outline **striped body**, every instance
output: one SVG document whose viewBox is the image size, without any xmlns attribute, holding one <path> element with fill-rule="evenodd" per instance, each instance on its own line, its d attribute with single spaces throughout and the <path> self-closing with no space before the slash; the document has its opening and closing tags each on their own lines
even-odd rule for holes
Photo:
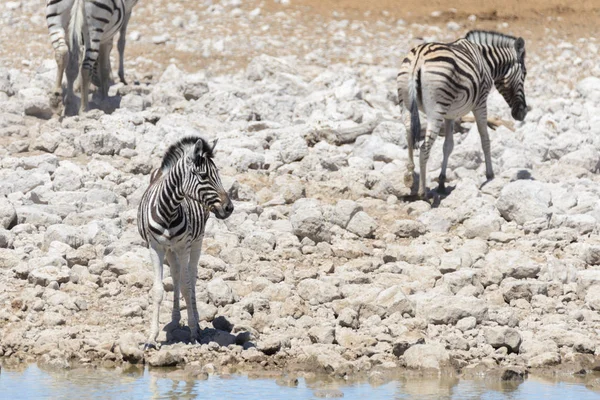
<svg viewBox="0 0 600 400">
<path fill-rule="evenodd" d="M 429 43 L 415 47 L 404 58 L 397 78 L 398 94 L 403 120 L 407 128 L 407 135 L 409 147 L 409 163 L 405 181 L 410 188 L 414 185 L 414 176 L 413 148 L 417 148 L 421 140 L 419 110 L 427 115 L 427 131 L 420 154 L 420 182 L 418 193 L 420 197 L 425 197 L 426 179 L 426 165 L 430 150 L 436 138 L 443 128 L 445 133 L 444 156 L 439 190 L 444 191 L 445 173 L 449 156 L 453 148 L 453 121 L 470 112 L 474 113 L 481 139 L 486 163 L 486 175 L 489 180 L 493 178 L 489 138 L 487 131 L 487 98 L 493 86 L 497 88 L 511 107 L 513 117 L 518 120 L 523 120 L 527 112 L 527 108 L 523 89 L 526 72 L 524 60 L 525 52 L 523 39 L 486 31 L 470 31 L 465 38 L 447 44 Z"/>
<path fill-rule="evenodd" d="M 98 87 L 103 98 L 107 96 L 111 77 L 110 58 L 110 52 L 114 36 L 120 31 L 118 44 L 119 56 L 119 77 L 124 83 L 124 52 L 126 37 L 126 30 L 132 9 L 138 0 L 47 0 L 46 7 L 46 17 L 50 38 L 53 46 L 58 67 L 53 103 L 58 106 L 62 93 L 62 76 L 66 68 L 67 78 L 67 95 L 65 101 L 66 114 L 72 113 L 74 99 L 73 86 L 78 74 L 80 66 L 82 75 L 81 90 L 82 94 L 80 112 L 87 108 L 89 83 L 92 78 Z M 85 53 L 81 66 L 79 57 L 80 46 L 85 46 Z"/>
<path fill-rule="evenodd" d="M 172 322 L 178 324 L 180 319 L 179 294 L 180 287 L 187 303 L 189 325 L 193 341 L 199 339 L 198 314 L 195 298 L 195 286 L 198 262 L 206 223 L 211 210 L 219 219 L 227 218 L 233 210 L 233 206 L 221 183 L 217 168 L 212 160 L 214 147 L 197 137 L 189 137 L 180 140 L 169 148 L 163 157 L 162 166 L 152 173 L 149 186 L 143 195 L 138 208 L 138 231 L 149 247 L 154 267 L 154 306 L 151 330 L 147 345 L 153 344 L 158 334 L 158 316 L 163 294 L 162 275 L 163 261 L 166 256 L 173 277 L 174 297 L 172 316 Z"/>
<path fill-rule="evenodd" d="M 163 176 L 159 168 L 151 173 L 154 178 L 142 198 L 138 211 L 138 232 L 147 243 L 155 242 L 161 245 L 175 247 L 191 247 L 194 243 L 202 240 L 204 229 L 209 213 L 202 204 L 197 201 L 186 198 L 176 185 L 181 184 L 176 177 L 184 171 L 173 172 L 169 175 Z M 177 168 L 183 168 L 180 164 Z"/>
</svg>

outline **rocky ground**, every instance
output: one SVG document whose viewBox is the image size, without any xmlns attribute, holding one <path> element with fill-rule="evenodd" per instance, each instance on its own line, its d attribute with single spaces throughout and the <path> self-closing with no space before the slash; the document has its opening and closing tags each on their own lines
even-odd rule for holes
<svg viewBox="0 0 600 400">
<path fill-rule="evenodd" d="M 211 55 L 219 51 L 232 72 L 193 69 L 194 63 L 144 62 L 140 57 L 128 59 L 125 69 L 131 85 L 115 84 L 109 98 L 81 117 L 58 118 L 48 101 L 56 69 L 49 46 L 27 58 L 6 49 L 0 77 L 0 351 L 5 360 L 35 360 L 58 367 L 146 362 L 152 365 L 204 365 L 204 371 L 255 367 L 320 371 L 342 376 L 371 371 L 372 377 L 402 367 L 423 370 L 451 367 L 466 374 L 502 367 L 509 378 L 529 369 L 588 371 L 598 367 L 600 352 L 600 67 L 599 44 L 592 35 L 573 38 L 548 30 L 543 38 L 501 22 L 497 28 L 527 38 L 527 100 L 532 109 L 524 123 L 511 122 L 509 109 L 496 91 L 489 98 L 489 114 L 501 124 L 491 132 L 495 179 L 486 185 L 479 135 L 471 121 L 463 121 L 449 165 L 450 195 L 428 202 L 412 200 L 402 180 L 407 162 L 405 133 L 396 103 L 395 75 L 403 52 L 419 42 L 452 40 L 478 24 L 476 18 L 424 25 L 384 16 L 377 20 L 346 20 L 342 14 L 313 19 L 319 30 L 293 24 L 299 10 L 265 12 L 233 0 L 210 5 L 201 3 L 193 15 L 165 27 L 168 41 L 149 38 L 145 46 L 172 46 L 179 50 L 206 24 L 239 28 L 230 41 L 218 35 L 203 38 Z M 161 350 L 140 351 L 149 329 L 152 266 L 136 227 L 137 204 L 166 147 L 182 136 L 198 134 L 218 141 L 216 161 L 237 208 L 229 220 L 209 220 L 197 289 L 203 332 L 201 345 L 184 344 L 188 332 L 185 327 L 160 333 Z M 2 35 L 23 20 L 30 21 L 19 28 L 46 40 L 33 2 L 11 2 L 4 4 Z M 172 280 L 166 275 L 161 325 L 170 321 Z M 432 152 L 429 177 L 438 176 L 442 153 L 440 140 Z M 146 26 L 136 26 L 134 13 L 129 34 L 144 40 Z M 351 141 L 338 134 L 359 131 L 364 134 Z M 287 25 L 298 34 L 271 28 Z M 131 39 L 127 51 L 140 51 Z M 195 43 L 190 57 L 200 57 Z M 32 40 L 27 50 L 43 44 Z"/>
</svg>

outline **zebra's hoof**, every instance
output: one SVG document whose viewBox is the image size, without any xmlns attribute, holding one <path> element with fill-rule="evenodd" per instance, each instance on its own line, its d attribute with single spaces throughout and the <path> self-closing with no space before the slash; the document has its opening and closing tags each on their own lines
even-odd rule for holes
<svg viewBox="0 0 600 400">
<path fill-rule="evenodd" d="M 486 177 L 488 181 L 490 181 L 494 179 L 495 175 L 493 173 L 491 174 L 486 174 Z"/>
<path fill-rule="evenodd" d="M 447 190 L 444 184 L 442 183 L 438 184 L 437 193 L 443 195 L 447 194 Z"/>
<path fill-rule="evenodd" d="M 157 348 L 156 344 L 152 343 L 145 343 L 144 347 L 144 351 L 145 351 L 153 349 L 157 349 Z"/>
</svg>

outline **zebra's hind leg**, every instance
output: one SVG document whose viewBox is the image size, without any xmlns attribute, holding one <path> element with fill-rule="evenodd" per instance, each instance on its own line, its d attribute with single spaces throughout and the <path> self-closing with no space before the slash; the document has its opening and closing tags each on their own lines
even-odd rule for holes
<svg viewBox="0 0 600 400">
<path fill-rule="evenodd" d="M 62 87 L 63 75 L 67 66 L 68 60 L 68 56 L 69 50 L 66 44 L 64 37 L 64 30 L 60 30 L 62 32 L 54 34 L 61 37 L 57 38 L 55 43 L 56 43 L 54 51 L 55 51 L 55 57 L 57 64 L 57 73 L 56 77 L 55 86 L 50 98 L 50 105 L 54 108 L 58 108 L 62 101 Z"/>
<path fill-rule="evenodd" d="M 481 108 L 477 109 L 473 111 L 480 136 L 485 161 L 486 169 L 486 177 L 488 181 L 493 179 L 494 175 L 491 157 L 490 142 L 487 127 L 487 109 L 485 105 Z"/>
<path fill-rule="evenodd" d="M 146 349 L 156 347 L 156 341 L 159 331 L 159 324 L 160 306 L 162 302 L 164 291 L 162 280 L 163 272 L 163 263 L 165 252 L 151 244 L 150 247 L 150 256 L 153 264 L 154 270 L 153 295 L 153 309 L 150 334 L 144 347 Z"/>
<path fill-rule="evenodd" d="M 415 168 L 413 152 L 414 147 L 413 138 L 411 132 L 411 127 L 410 114 L 401 102 L 400 107 L 402 120 L 405 126 L 408 149 L 408 162 L 407 169 L 404 175 L 404 183 L 406 187 L 411 189 L 411 194 L 414 187 L 415 181 Z"/>
<path fill-rule="evenodd" d="M 419 198 L 427 201 L 427 191 L 426 186 L 427 182 L 426 175 L 427 163 L 431 149 L 439 133 L 443 123 L 443 118 L 434 116 L 428 116 L 427 131 L 425 139 L 421 147 L 419 160 L 420 162 L 420 177 L 418 193 Z"/>
<path fill-rule="evenodd" d="M 454 145 L 453 136 L 454 120 L 447 119 L 444 121 L 445 137 L 443 148 L 443 158 L 441 170 L 439 177 L 438 193 L 442 194 L 446 194 L 445 181 L 446 183 L 446 173 L 449 157 L 453 150 Z"/>
<path fill-rule="evenodd" d="M 67 88 L 67 92 L 65 97 L 64 106 L 64 115 L 68 116 L 77 114 L 77 109 L 75 96 L 74 91 L 74 85 L 78 75 L 79 71 L 79 49 L 71 49 L 68 53 L 68 58 L 66 68 Z"/>
<path fill-rule="evenodd" d="M 112 48 L 112 40 L 107 43 L 103 44 L 100 46 L 98 62 L 98 87 L 101 99 L 103 100 L 107 98 L 109 89 L 111 82 L 111 77 L 110 52 Z"/>
<path fill-rule="evenodd" d="M 178 326 L 181 319 L 180 308 L 180 295 L 181 281 L 180 276 L 181 264 L 180 264 L 176 254 L 172 251 L 168 251 L 166 255 L 169 264 L 171 276 L 173 281 L 173 302 L 172 317 L 171 322 L 173 326 Z"/>
</svg>

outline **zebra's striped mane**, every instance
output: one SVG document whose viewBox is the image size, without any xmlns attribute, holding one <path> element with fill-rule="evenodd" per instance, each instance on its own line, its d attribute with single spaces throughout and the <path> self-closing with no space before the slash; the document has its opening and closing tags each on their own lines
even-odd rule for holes
<svg viewBox="0 0 600 400">
<path fill-rule="evenodd" d="M 163 173 L 167 171 L 176 164 L 178 160 L 194 147 L 198 140 L 202 141 L 203 156 L 210 158 L 213 158 L 213 146 L 207 142 L 204 138 L 197 136 L 188 136 L 179 140 L 170 146 L 166 151 L 163 157 L 160 169 Z"/>
<path fill-rule="evenodd" d="M 474 43 L 485 44 L 497 47 L 509 47 L 514 46 L 516 39 L 515 37 L 492 31 L 476 30 L 472 30 L 467 33 L 465 37 L 469 41 Z"/>
</svg>

